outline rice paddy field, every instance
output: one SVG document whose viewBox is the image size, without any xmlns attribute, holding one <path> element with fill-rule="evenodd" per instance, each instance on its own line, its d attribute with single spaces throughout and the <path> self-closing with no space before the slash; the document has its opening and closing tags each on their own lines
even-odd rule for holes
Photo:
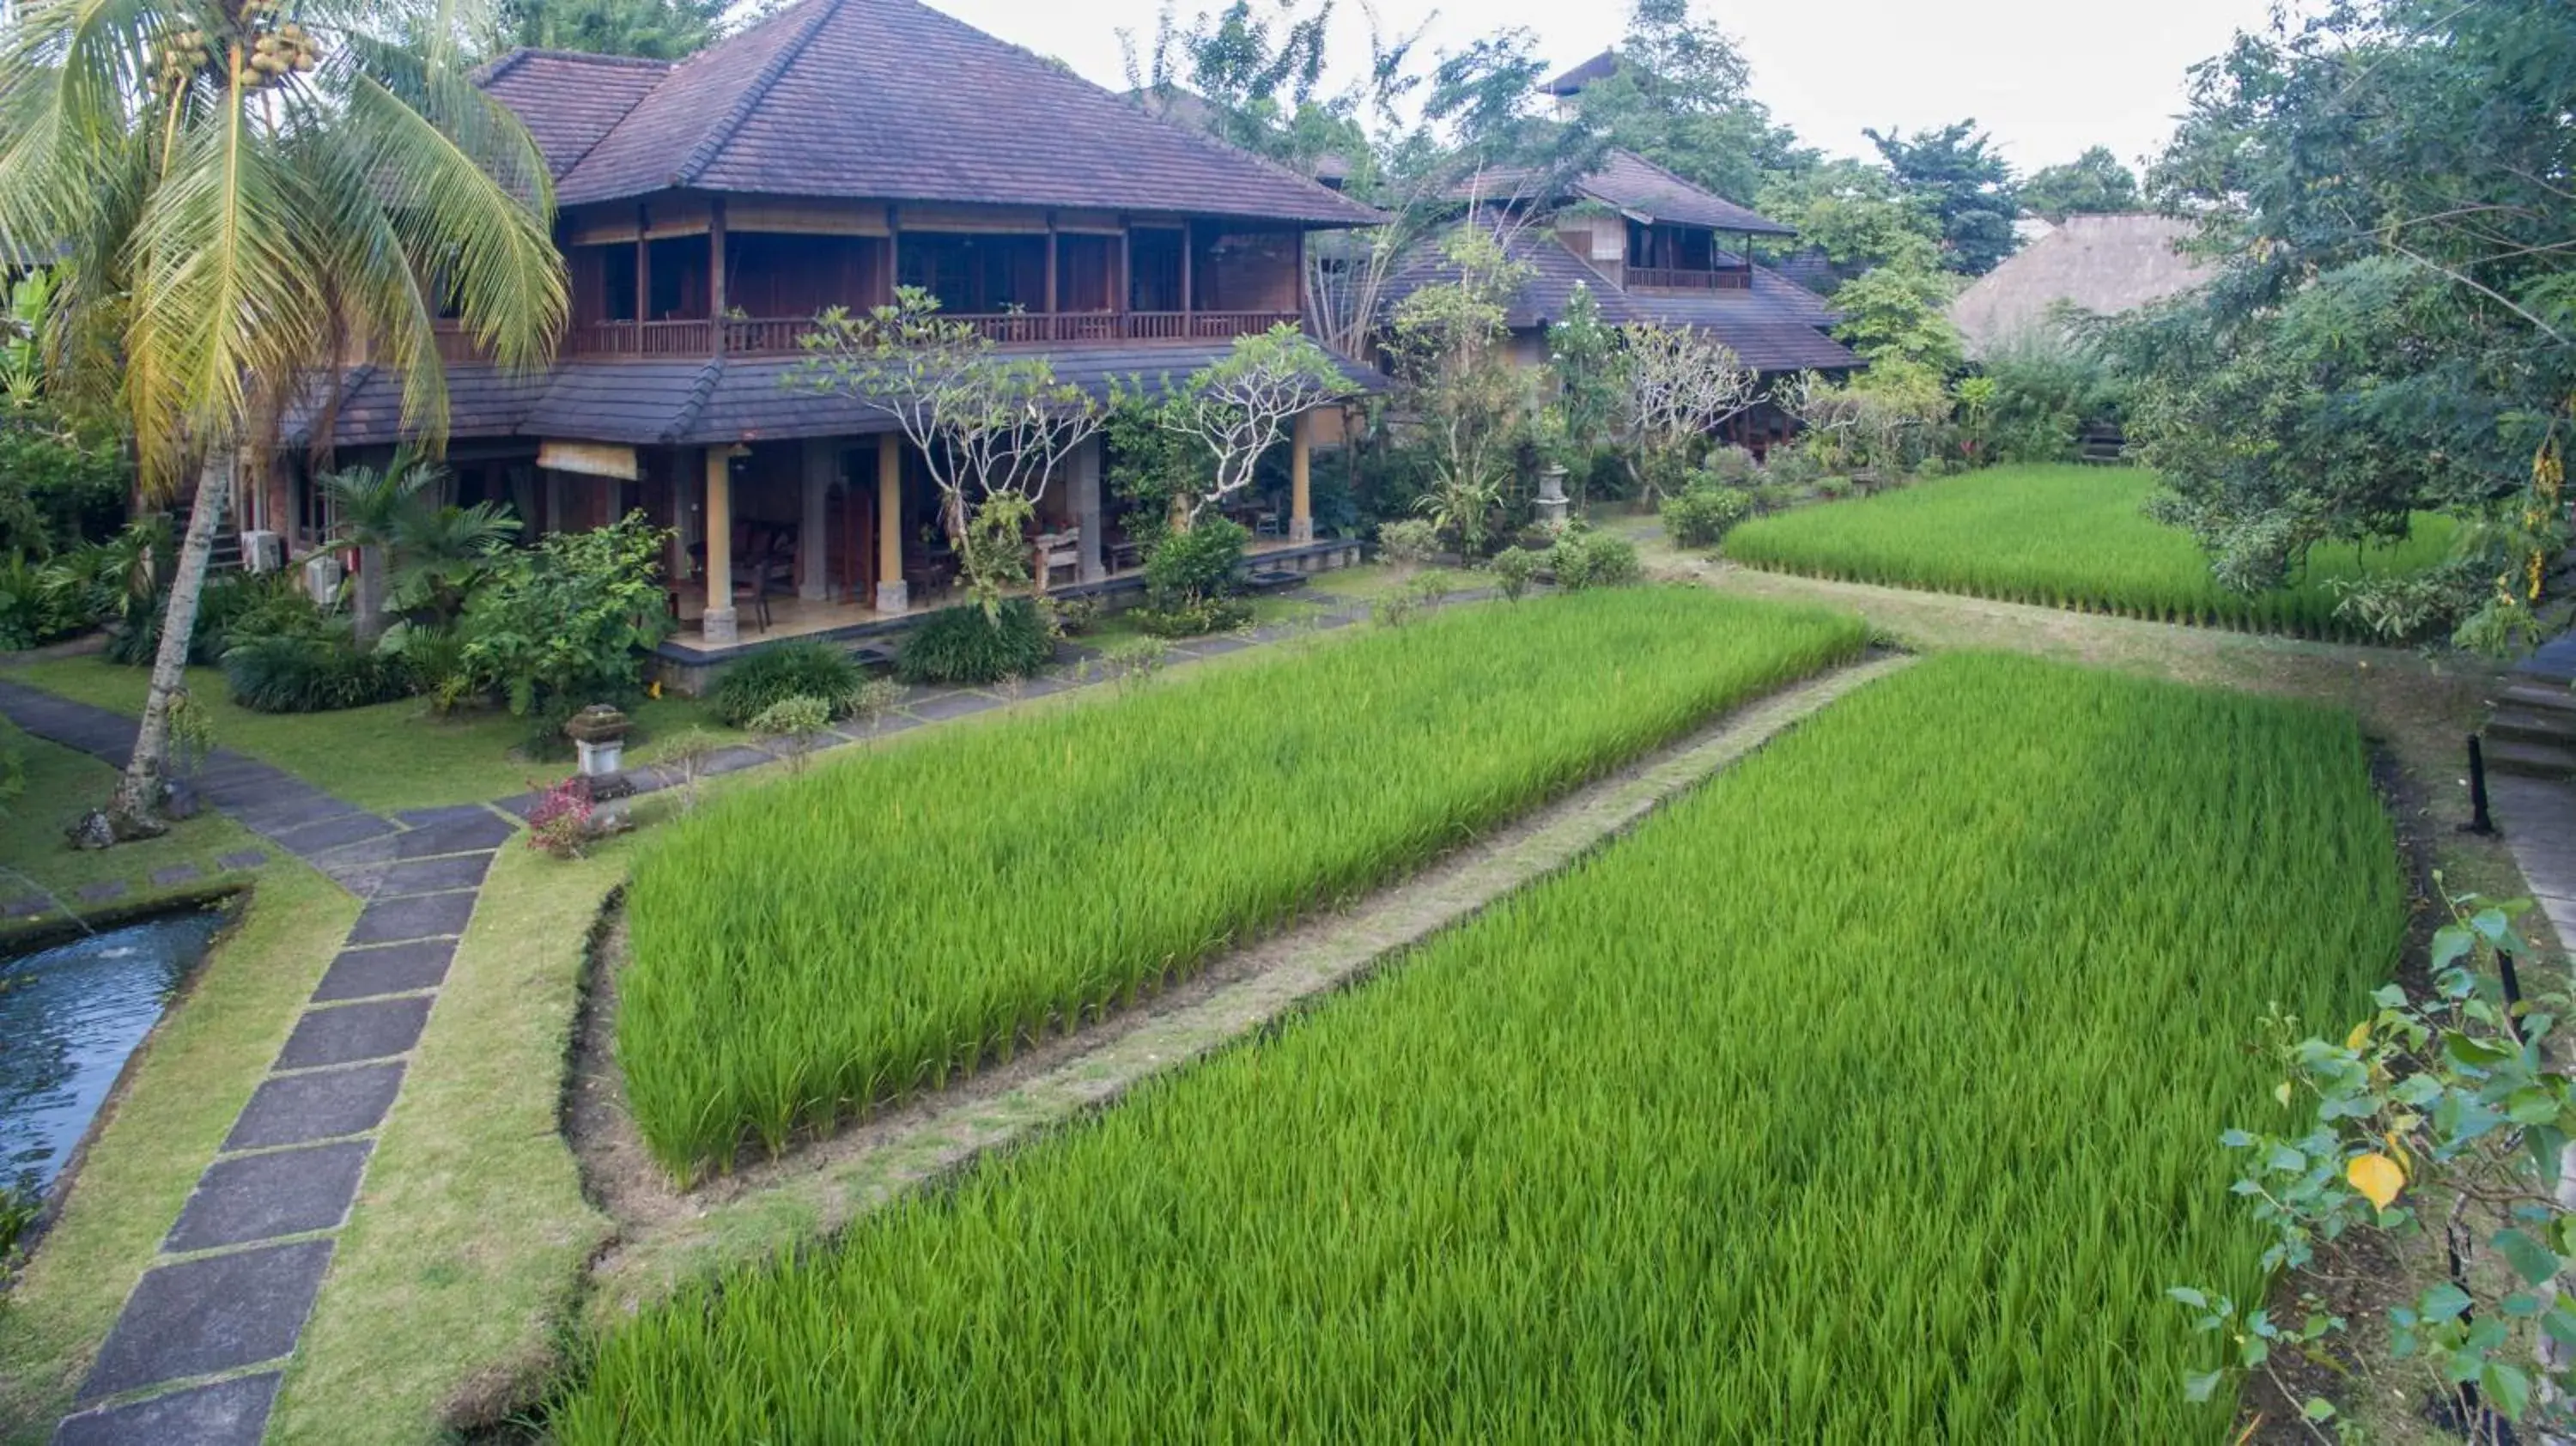
<svg viewBox="0 0 2576 1446">
<path fill-rule="evenodd" d="M 2208 558 L 2189 534 L 2150 520 L 2142 509 L 2159 484 L 2153 474 L 2135 469 L 2014 465 L 1928 482 L 1863 500 L 1808 508 L 1747 522 L 1728 534 L 1723 549 L 1732 560 L 1763 569 L 2128 616 L 2162 622 L 2220 626 L 2325 639 L 2358 637 L 2358 630 L 2336 618 L 2335 580 L 2422 571 L 2448 557 L 2454 524 L 2440 514 L 2420 514 L 2408 539 L 2388 548 L 2318 547 L 2294 586 L 2250 597 L 2222 587 L 2211 576 Z"/>
<path fill-rule="evenodd" d="M 564 1446 L 742 1440 L 1979 1442 L 2225 1442 L 2231 1403 L 2187 1404 L 2182 1380 L 2213 1362 L 2163 1288 L 2195 1281 L 2258 1297 L 2260 1241 L 2231 1200 L 2219 1131 L 2270 1105 L 2258 1021 L 2272 1001 L 2316 1021 L 2350 1018 L 2397 962 L 2406 907 L 2394 841 L 2346 715 L 2009 657 L 1949 655 L 1848 697 L 1574 870 L 1533 887 L 1273 1032 L 1144 1088 L 1098 1116 L 859 1223 L 834 1247 L 702 1285 L 595 1341 L 548 1423 Z"/>
<path fill-rule="evenodd" d="M 681 823 L 639 866 L 629 896 L 630 960 L 620 977 L 616 1046 L 634 1119 L 655 1157 L 683 1179 L 949 1077 L 1182 975 L 1242 937 L 1381 883 L 1555 794 L 1674 740 L 1732 706 L 1860 654 L 1865 632 L 1856 616 L 1721 597 L 1697 588 L 1614 589 L 1452 611 L 1283 657 L 1154 686 L 1118 699 L 874 751 L 720 801 Z"/>
</svg>

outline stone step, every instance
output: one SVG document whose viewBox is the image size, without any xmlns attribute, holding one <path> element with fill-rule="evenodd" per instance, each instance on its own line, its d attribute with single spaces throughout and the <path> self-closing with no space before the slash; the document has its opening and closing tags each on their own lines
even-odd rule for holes
<svg viewBox="0 0 2576 1446">
<path fill-rule="evenodd" d="M 2576 750 L 2537 743 L 2497 739 L 2490 741 L 2483 750 L 2488 769 L 2496 773 L 2554 780 L 2576 779 Z"/>
<path fill-rule="evenodd" d="M 2490 741 L 2512 741 L 2576 748 L 2576 712 L 2509 706 L 2497 708 L 2489 719 L 2484 732 Z"/>
<path fill-rule="evenodd" d="M 2497 699 L 2497 707 L 2547 711 L 2576 715 L 2576 689 L 2538 681 L 2525 681 L 2508 685 Z"/>
</svg>

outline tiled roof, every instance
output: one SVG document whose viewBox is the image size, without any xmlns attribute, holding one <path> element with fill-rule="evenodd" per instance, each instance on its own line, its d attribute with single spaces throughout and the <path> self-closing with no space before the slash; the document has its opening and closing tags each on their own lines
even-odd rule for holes
<svg viewBox="0 0 2576 1446">
<path fill-rule="evenodd" d="M 611 131 L 672 70 L 669 62 L 520 48 L 502 56 L 477 73 L 476 83 L 523 118 L 555 178 L 559 181 Z"/>
<path fill-rule="evenodd" d="M 1619 62 L 1614 50 L 1605 50 L 1597 55 L 1569 69 L 1541 86 L 1542 93 L 1558 96 L 1568 96 L 1578 93 L 1588 86 L 1615 73 Z"/>
<path fill-rule="evenodd" d="M 1795 230 L 1718 196 L 1632 152 L 1613 148 L 1591 172 L 1567 186 L 1551 182 L 1549 175 L 1532 168 L 1488 167 L 1462 179 L 1448 191 L 1449 200 L 1513 205 L 1586 199 L 1609 205 L 1637 219 L 1752 234 L 1793 235 Z M 1545 189 L 1560 189 L 1571 194 L 1539 195 Z"/>
<path fill-rule="evenodd" d="M 1743 362 L 1763 372 L 1857 369 L 1860 358 L 1822 332 L 1835 319 L 1828 302 L 1765 267 L 1756 266 L 1751 290 L 1696 293 L 1627 291 L 1616 286 L 1543 229 L 1517 226 L 1500 232 L 1510 256 L 1533 267 L 1532 279 L 1507 309 L 1507 322 L 1516 331 L 1535 330 L 1560 320 L 1576 283 L 1589 287 L 1606 324 L 1649 323 L 1696 328 L 1729 345 Z M 1388 309 L 1420 288 L 1455 277 L 1435 239 L 1424 241 L 1397 269 L 1386 287 Z"/>
<path fill-rule="evenodd" d="M 618 200 L 675 188 L 732 193 L 1169 211 L 1326 226 L 1371 224 L 1382 217 L 1305 177 L 1143 110 L 1052 62 L 911 0 L 806 0 L 669 69 L 641 93 L 633 88 L 646 71 L 618 72 L 544 55 L 496 63 L 487 84 L 528 121 L 551 161 L 578 151 L 558 178 L 558 202 L 567 205 Z"/>
<path fill-rule="evenodd" d="M 643 445 L 701 445 L 822 436 L 863 435 L 894 430 L 890 418 L 851 397 L 805 389 L 788 381 L 800 359 L 783 357 L 664 361 L 579 361 L 562 364 L 550 374 L 514 379 L 488 363 L 450 364 L 451 435 L 460 439 L 521 436 Z M 1227 354 L 1230 341 L 1196 343 L 1002 348 L 1003 352 L 1042 354 L 1060 380 L 1106 400 L 1115 379 L 1153 390 L 1169 379 L 1180 379 Z M 370 367 L 350 373 L 334 442 L 343 447 L 388 445 L 401 441 L 399 376 Z M 317 421 L 318 396 L 290 414 L 282 435 L 289 443 L 306 444 Z M 1381 389 L 1386 381 L 1375 370 L 1336 356 L 1353 394 Z"/>
</svg>

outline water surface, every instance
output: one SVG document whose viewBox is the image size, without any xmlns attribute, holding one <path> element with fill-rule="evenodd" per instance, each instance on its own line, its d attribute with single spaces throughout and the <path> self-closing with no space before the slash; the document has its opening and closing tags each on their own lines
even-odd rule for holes
<svg viewBox="0 0 2576 1446">
<path fill-rule="evenodd" d="M 218 910 L 202 910 L 99 933 L 57 948 L 0 961 L 0 1190 L 13 1186 L 40 1192 L 50 1188 L 93 1121 L 135 1048 L 143 1041 L 224 920 Z"/>
</svg>

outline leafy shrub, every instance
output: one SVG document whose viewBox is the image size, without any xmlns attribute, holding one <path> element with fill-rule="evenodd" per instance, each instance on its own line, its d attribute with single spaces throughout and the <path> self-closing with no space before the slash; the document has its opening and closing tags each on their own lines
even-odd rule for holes
<svg viewBox="0 0 2576 1446">
<path fill-rule="evenodd" d="M 1816 485 L 1816 490 L 1819 495 L 1828 500 L 1841 500 L 1850 497 L 1856 488 L 1849 477 L 1833 476 L 1821 479 Z"/>
<path fill-rule="evenodd" d="M 1070 638 L 1084 635 L 1097 626 L 1102 614 L 1102 605 L 1096 596 L 1085 595 L 1073 597 L 1047 599 L 1046 606 L 1051 618 L 1052 630 L 1057 636 Z"/>
<path fill-rule="evenodd" d="M 1249 600 L 1235 597 L 1217 597 L 1167 608 L 1142 607 L 1135 610 L 1131 617 L 1142 631 L 1158 638 L 1179 638 L 1200 636 L 1247 626 L 1255 613 Z"/>
<path fill-rule="evenodd" d="M 326 631 L 330 620 L 300 585 L 300 576 L 290 570 L 266 574 L 235 573 L 208 580 L 203 589 L 191 639 L 190 662 L 202 666 L 218 666 L 229 649 L 261 637 L 283 636 L 317 637 Z"/>
<path fill-rule="evenodd" d="M 1166 637 L 1191 636 L 1240 625 L 1250 619 L 1250 607 L 1231 596 L 1250 535 L 1242 526 L 1224 518 L 1206 518 L 1187 531 L 1167 532 L 1146 562 L 1147 603 L 1136 620 L 1147 632 Z"/>
<path fill-rule="evenodd" d="M 1760 469 L 1758 461 L 1748 449 L 1733 444 L 1715 448 L 1709 455 L 1699 475 L 1706 484 L 1724 487 L 1742 487 L 1753 483 Z"/>
<path fill-rule="evenodd" d="M 708 700 L 717 718 L 727 726 L 741 728 L 774 704 L 797 697 L 821 700 L 833 717 L 842 714 L 867 680 L 864 669 L 846 649 L 823 641 L 796 641 L 756 654 L 734 665 L 721 677 Z"/>
<path fill-rule="evenodd" d="M 88 625 L 89 619 L 68 603 L 58 570 L 21 558 L 0 558 L 0 652 L 27 649 L 74 635 Z"/>
<path fill-rule="evenodd" d="M 538 789 L 539 799 L 529 814 L 529 847 L 563 860 L 582 856 L 582 847 L 593 835 L 594 808 L 586 779 L 576 776 Z"/>
<path fill-rule="evenodd" d="M 1754 508 L 1751 494 L 1737 487 L 1704 485 L 1666 499 L 1661 508 L 1661 519 L 1666 532 L 1676 545 L 1687 548 L 1714 547 L 1732 527 L 1750 516 Z"/>
<path fill-rule="evenodd" d="M 1387 561 L 1399 563 L 1418 563 L 1427 561 L 1439 551 L 1439 535 L 1435 524 L 1423 518 L 1384 523 L 1379 529 L 1378 538 L 1380 553 Z"/>
<path fill-rule="evenodd" d="M 820 696 L 789 696 L 772 703 L 748 720 L 749 731 L 778 740 L 783 746 L 791 772 L 802 772 L 818 736 L 826 730 L 834 714 L 834 704 Z"/>
<path fill-rule="evenodd" d="M 1504 598 L 1510 601 L 1520 601 L 1533 582 L 1543 560 L 1539 555 L 1515 545 L 1497 553 L 1490 564 L 1498 588 Z"/>
<path fill-rule="evenodd" d="M 1813 454 L 1803 446 L 1784 446 L 1771 450 L 1762 469 L 1762 476 L 1770 483 L 1793 488 L 1809 486 L 1823 474 Z"/>
<path fill-rule="evenodd" d="M 0 554 L 43 558 L 113 534 L 123 521 L 132 478 L 123 448 L 112 440 L 86 438 L 40 408 L 29 415 L 0 410 Z"/>
<path fill-rule="evenodd" d="M 360 707 L 405 697 L 416 691 L 417 679 L 407 660 L 398 655 L 359 651 L 346 635 L 278 635 L 249 639 L 224 656 L 223 669 L 231 696 L 242 706 L 266 713 L 317 713 Z"/>
<path fill-rule="evenodd" d="M 906 682 L 924 684 L 982 684 L 1033 674 L 1051 658 L 1054 644 L 1043 617 L 1032 600 L 1016 597 L 1003 600 L 990 617 L 981 607 L 971 605 L 940 610 L 903 641 L 895 673 Z"/>
<path fill-rule="evenodd" d="M 1621 535 L 1598 531 L 1571 530 L 1558 540 L 1551 554 L 1552 569 L 1560 586 L 1570 591 L 1628 584 L 1641 579 L 1642 569 L 1635 546 Z"/>
<path fill-rule="evenodd" d="M 460 627 L 466 663 L 481 686 L 502 695 L 513 713 L 560 721 L 593 702 L 622 702 L 638 691 L 643 657 L 670 629 L 658 566 L 667 535 L 636 512 L 607 528 L 547 535 L 532 549 L 510 553 L 496 561 L 486 582 L 468 601 Z"/>
</svg>

